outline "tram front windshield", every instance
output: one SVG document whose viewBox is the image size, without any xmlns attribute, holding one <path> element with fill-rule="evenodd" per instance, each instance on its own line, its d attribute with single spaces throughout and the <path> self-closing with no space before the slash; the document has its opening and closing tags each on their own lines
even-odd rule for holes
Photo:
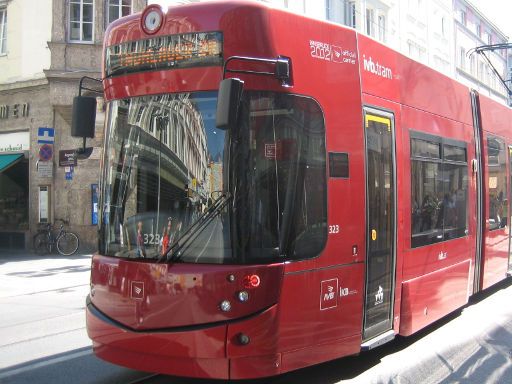
<svg viewBox="0 0 512 384">
<path fill-rule="evenodd" d="M 319 254 L 325 245 L 327 233 L 326 226 L 325 132 L 322 112 L 317 103 L 309 98 L 285 94 L 246 91 L 243 98 L 237 126 L 225 132 L 215 127 L 216 92 L 203 92 L 147 96 L 113 101 L 108 104 L 105 144 L 101 185 L 99 250 L 101 254 L 126 258 L 195 263 L 262 263 L 313 257 Z"/>
</svg>

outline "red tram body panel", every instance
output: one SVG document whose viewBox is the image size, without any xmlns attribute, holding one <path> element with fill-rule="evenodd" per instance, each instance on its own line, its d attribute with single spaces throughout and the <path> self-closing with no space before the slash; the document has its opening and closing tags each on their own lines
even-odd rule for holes
<svg viewBox="0 0 512 384">
<path fill-rule="evenodd" d="M 142 13 L 115 21 L 106 32 L 103 83 L 108 104 L 102 176 L 100 250 L 92 260 L 91 292 L 87 304 L 87 330 L 96 354 L 107 361 L 144 371 L 203 378 L 242 379 L 275 375 L 376 347 L 398 335 L 410 335 L 467 303 L 469 296 L 504 279 L 510 269 L 510 149 L 512 134 L 511 109 L 484 97 L 449 78 L 347 28 L 246 1 L 229 1 L 190 4 L 162 10 L 153 4 Z M 243 79 L 243 92 L 237 108 L 237 125 L 224 130 L 213 125 L 219 86 L 224 77 Z M 279 59 L 289 66 L 284 78 L 277 75 Z"/>
</svg>

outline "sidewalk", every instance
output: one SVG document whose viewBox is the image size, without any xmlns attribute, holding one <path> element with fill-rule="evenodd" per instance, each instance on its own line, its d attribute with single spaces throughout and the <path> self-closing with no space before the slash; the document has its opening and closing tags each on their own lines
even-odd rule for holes
<svg viewBox="0 0 512 384">
<path fill-rule="evenodd" d="M 8 252 L 0 251 L 0 298 L 2 298 L 53 290 L 65 287 L 74 287 L 88 282 L 92 254 L 77 254 L 70 256 L 63 256 L 56 254 L 46 255 L 42 256 L 27 252 Z M 80 279 L 76 280 L 79 274 Z"/>
<path fill-rule="evenodd" d="M 0 329 L 0 370 L 39 359 L 78 349 L 91 346 L 85 330 L 85 299 L 89 291 L 91 254 L 79 254 L 66 257 L 54 254 L 41 256 L 28 252 L 0 252 L 0 311 L 2 318 Z"/>
<path fill-rule="evenodd" d="M 41 255 L 35 254 L 32 250 L 18 249 L 4 249 L 0 248 L 0 263 L 5 259 L 25 260 L 43 258 L 55 258 L 57 259 L 62 258 L 85 257 L 89 257 L 94 253 L 90 251 L 81 252 L 80 247 L 78 252 L 70 256 L 62 256 L 56 251 L 50 254 Z"/>
</svg>

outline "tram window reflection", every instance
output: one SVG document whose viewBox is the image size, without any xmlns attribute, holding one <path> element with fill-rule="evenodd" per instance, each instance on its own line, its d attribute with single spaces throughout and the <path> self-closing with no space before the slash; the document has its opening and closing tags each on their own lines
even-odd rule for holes
<svg viewBox="0 0 512 384">
<path fill-rule="evenodd" d="M 246 91 L 244 96 L 237 129 L 226 131 L 216 129 L 214 117 L 217 97 L 216 92 L 202 92 L 145 96 L 113 101 L 108 105 L 104 173 L 102 188 L 102 210 L 100 226 L 100 250 L 102 254 L 131 258 L 161 258 L 178 259 L 183 262 L 226 263 L 250 263 L 276 260 L 309 258 L 318 256 L 327 241 L 327 216 L 325 130 L 322 109 L 313 99 L 296 95 Z"/>
<path fill-rule="evenodd" d="M 508 196 L 506 178 L 506 158 L 505 145 L 504 141 L 494 137 L 489 136 L 487 140 L 488 158 L 488 169 L 489 205 L 488 216 L 489 230 L 494 230 L 504 228 L 507 224 L 508 201 L 507 196 Z"/>
<path fill-rule="evenodd" d="M 411 246 L 414 248 L 465 236 L 468 228 L 467 205 L 468 173 L 466 144 L 438 137 L 411 132 Z"/>
</svg>

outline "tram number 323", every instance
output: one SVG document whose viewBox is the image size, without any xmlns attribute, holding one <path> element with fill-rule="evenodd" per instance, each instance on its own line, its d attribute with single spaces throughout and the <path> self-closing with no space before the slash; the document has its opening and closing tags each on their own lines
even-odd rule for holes
<svg viewBox="0 0 512 384">
<path fill-rule="evenodd" d="M 329 225 L 329 234 L 336 234 L 340 232 L 340 229 L 339 225 Z"/>
<path fill-rule="evenodd" d="M 160 241 L 160 235 L 158 234 L 146 234 L 148 233 L 144 234 L 144 244 L 147 245 L 159 245 Z"/>
</svg>

